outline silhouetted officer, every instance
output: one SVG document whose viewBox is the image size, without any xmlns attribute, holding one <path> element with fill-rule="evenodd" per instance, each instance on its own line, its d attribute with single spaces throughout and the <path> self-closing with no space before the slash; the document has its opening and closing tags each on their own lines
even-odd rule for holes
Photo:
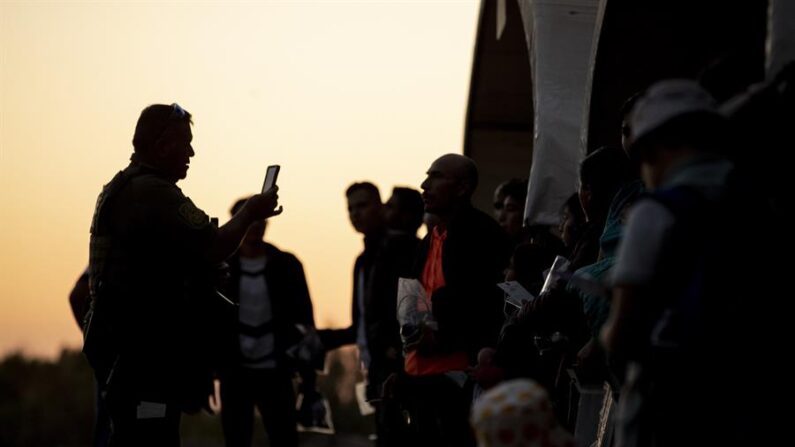
<svg viewBox="0 0 795 447">
<path fill-rule="evenodd" d="M 206 315 L 213 289 L 214 267 L 235 251 L 251 223 L 279 214 L 277 188 L 252 197 L 230 221 L 219 229 L 175 184 L 186 176 L 190 158 L 195 154 L 192 146 L 191 115 L 177 104 L 150 106 L 143 110 L 138 120 L 133 141 L 134 149 L 130 165 L 111 180 L 99 196 L 91 228 L 90 269 L 91 308 L 87 320 L 84 350 L 99 380 L 112 419 L 111 445 L 179 445 L 179 419 L 182 411 L 196 411 L 206 403 L 210 384 L 209 369 L 201 366 L 206 362 L 205 339 L 211 324 L 202 325 L 202 315 Z"/>
</svg>

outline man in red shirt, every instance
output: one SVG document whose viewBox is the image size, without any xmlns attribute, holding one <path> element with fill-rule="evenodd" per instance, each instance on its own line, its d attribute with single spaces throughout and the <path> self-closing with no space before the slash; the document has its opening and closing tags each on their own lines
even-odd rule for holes
<svg viewBox="0 0 795 447">
<path fill-rule="evenodd" d="M 472 388 L 466 373 L 470 366 L 476 364 L 476 355 L 481 348 L 495 345 L 502 320 L 502 296 L 497 286 L 509 256 L 508 244 L 500 227 L 491 217 L 472 207 L 471 199 L 478 182 L 477 166 L 470 158 L 456 154 L 447 154 L 433 162 L 422 185 L 425 211 L 438 217 L 438 224 L 422 241 L 412 274 L 420 281 L 430 300 L 430 311 L 438 326 L 436 330 L 427 330 L 419 343 L 406 352 L 405 369 L 407 376 L 407 404 L 411 417 L 412 431 L 421 445 L 453 446 L 460 447 L 476 445 L 467 420 L 472 397 Z"/>
</svg>

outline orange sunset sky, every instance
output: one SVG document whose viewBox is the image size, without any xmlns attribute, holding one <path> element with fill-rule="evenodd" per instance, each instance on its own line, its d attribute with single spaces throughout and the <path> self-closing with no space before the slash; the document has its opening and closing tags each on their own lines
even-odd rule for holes
<svg viewBox="0 0 795 447">
<path fill-rule="evenodd" d="M 0 2 L 0 230 L 0 356 L 17 349 L 31 355 L 51 357 L 63 347 L 80 347 L 81 336 L 68 308 L 68 292 L 88 261 L 88 229 L 96 197 L 103 184 L 125 166 L 132 151 L 131 140 L 137 115 L 147 104 L 177 102 L 194 115 L 194 156 L 187 179 L 178 185 L 205 211 L 225 222 L 234 199 L 259 190 L 267 164 L 281 164 L 280 197 L 285 213 L 271 221 L 266 238 L 303 260 L 319 327 L 342 326 L 350 323 L 351 270 L 362 241 L 348 223 L 343 190 L 353 181 L 370 180 L 378 185 L 385 200 L 394 185 L 419 186 L 430 163 L 441 154 L 462 151 L 464 120 L 480 1 L 340 0 L 232 2 L 5 1 Z"/>
</svg>

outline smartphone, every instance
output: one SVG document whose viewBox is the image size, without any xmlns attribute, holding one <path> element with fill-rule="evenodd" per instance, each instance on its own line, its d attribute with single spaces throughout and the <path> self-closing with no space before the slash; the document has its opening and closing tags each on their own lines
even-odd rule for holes
<svg viewBox="0 0 795 447">
<path fill-rule="evenodd" d="M 280 165 L 270 165 L 267 169 L 265 179 L 262 190 L 262 194 L 266 192 L 276 185 L 277 178 L 280 170 Z"/>
</svg>

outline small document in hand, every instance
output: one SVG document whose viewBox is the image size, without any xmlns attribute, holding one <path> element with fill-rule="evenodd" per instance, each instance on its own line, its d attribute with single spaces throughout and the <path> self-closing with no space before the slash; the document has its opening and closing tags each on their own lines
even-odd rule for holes
<svg viewBox="0 0 795 447">
<path fill-rule="evenodd" d="M 506 282 L 498 283 L 497 286 L 501 288 L 505 293 L 505 299 L 506 303 L 510 304 L 520 309 L 524 303 L 529 302 L 536 298 L 517 281 L 508 281 Z"/>
</svg>

